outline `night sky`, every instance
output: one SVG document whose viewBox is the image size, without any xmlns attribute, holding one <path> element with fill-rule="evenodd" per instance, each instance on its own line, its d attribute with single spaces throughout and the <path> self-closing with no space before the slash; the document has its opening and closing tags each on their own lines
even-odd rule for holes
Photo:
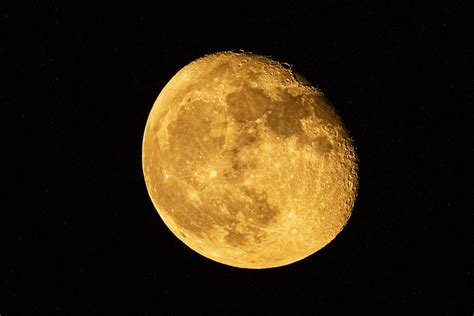
<svg viewBox="0 0 474 316">
<path fill-rule="evenodd" d="M 296 4 L 258 9 L 253 6 L 231 4 L 215 7 L 199 3 L 142 7 L 117 2 L 100 8 L 94 1 L 87 4 L 4 4 L 0 6 L 2 81 L 1 98 L 4 147 L 3 223 L 0 315 L 14 313 L 29 314 L 113 311 L 139 314 L 189 310 L 199 314 L 241 312 L 326 312 L 347 314 L 407 312 L 413 314 L 449 313 L 470 315 L 474 312 L 473 271 L 472 127 L 472 17 L 463 1 L 452 1 L 441 8 L 419 0 L 406 7 L 381 1 L 376 8 L 360 1 L 347 6 L 330 1 L 311 6 Z M 214 262 L 190 250 L 169 231 L 155 210 L 147 193 L 141 167 L 141 143 L 147 116 L 161 89 L 180 68 L 204 54 L 238 48 L 291 64 L 329 97 L 354 139 L 359 161 L 360 184 L 354 211 L 345 229 L 326 247 L 306 259 L 284 267 L 264 270 L 237 269 Z"/>
</svg>

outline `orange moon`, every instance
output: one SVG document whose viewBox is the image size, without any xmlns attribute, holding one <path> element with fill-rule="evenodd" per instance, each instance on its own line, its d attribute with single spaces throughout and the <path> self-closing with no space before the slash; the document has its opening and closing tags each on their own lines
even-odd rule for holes
<svg viewBox="0 0 474 316">
<path fill-rule="evenodd" d="M 261 269 L 287 265 L 300 260 L 316 252 L 333 240 L 346 224 L 351 214 L 358 189 L 357 160 L 352 140 L 338 115 L 320 90 L 309 85 L 293 72 L 291 66 L 274 61 L 267 57 L 245 52 L 222 52 L 204 56 L 183 67 L 163 88 L 152 108 L 147 121 L 143 138 L 142 163 L 146 187 L 153 203 L 161 218 L 174 235 L 190 248 L 209 259 L 234 267 Z"/>
</svg>

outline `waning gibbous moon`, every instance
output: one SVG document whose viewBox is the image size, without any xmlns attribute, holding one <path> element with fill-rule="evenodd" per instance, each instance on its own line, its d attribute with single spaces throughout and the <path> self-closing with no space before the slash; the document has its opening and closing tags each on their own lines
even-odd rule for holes
<svg viewBox="0 0 474 316">
<path fill-rule="evenodd" d="M 163 88 L 152 108 L 145 127 L 142 151 L 143 171 L 147 189 L 155 207 L 165 224 L 184 244 L 205 257 L 230 266 L 256 269 L 276 267 L 291 264 L 316 252 L 333 240 L 346 224 L 351 214 L 358 188 L 357 161 L 352 141 L 341 120 L 322 92 L 300 79 L 289 66 L 259 55 L 243 52 L 221 52 L 202 57 L 185 66 Z"/>
</svg>

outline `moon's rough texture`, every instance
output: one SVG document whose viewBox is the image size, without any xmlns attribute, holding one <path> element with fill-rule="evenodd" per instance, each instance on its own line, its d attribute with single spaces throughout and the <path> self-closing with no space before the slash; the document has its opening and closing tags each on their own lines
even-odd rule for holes
<svg viewBox="0 0 474 316">
<path fill-rule="evenodd" d="M 311 255 L 329 243 L 343 228 L 351 214 L 357 190 L 357 161 L 351 139 L 338 116 L 320 91 L 298 80 L 288 65 L 278 63 L 265 57 L 248 53 L 225 52 L 205 56 L 189 64 L 179 71 L 162 90 L 149 115 L 144 134 L 142 160 L 146 185 L 154 205 L 167 226 L 178 238 L 195 251 L 211 259 L 228 265 L 245 268 L 268 268 L 289 264 Z"/>
</svg>

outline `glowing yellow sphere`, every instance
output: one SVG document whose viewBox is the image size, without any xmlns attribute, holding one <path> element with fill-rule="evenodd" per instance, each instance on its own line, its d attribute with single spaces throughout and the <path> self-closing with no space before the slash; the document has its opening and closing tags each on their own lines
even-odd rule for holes
<svg viewBox="0 0 474 316">
<path fill-rule="evenodd" d="M 357 191 L 357 162 L 352 142 L 339 117 L 320 91 L 299 80 L 287 64 L 281 64 L 268 58 L 250 53 L 224 52 L 202 57 L 181 69 L 162 90 L 149 115 L 144 133 L 142 157 L 143 169 L 147 189 L 157 211 L 169 229 L 185 244 L 203 256 L 227 265 L 244 268 L 270 268 L 289 264 L 311 255 L 329 243 L 342 230 L 351 214 Z"/>
</svg>

